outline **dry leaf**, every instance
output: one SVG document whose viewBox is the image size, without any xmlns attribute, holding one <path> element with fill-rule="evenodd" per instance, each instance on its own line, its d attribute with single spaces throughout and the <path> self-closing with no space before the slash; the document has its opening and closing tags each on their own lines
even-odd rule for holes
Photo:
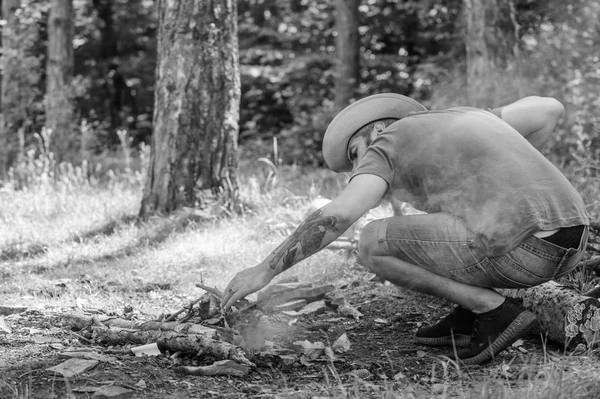
<svg viewBox="0 0 600 399">
<path fill-rule="evenodd" d="M 8 333 L 8 334 L 12 333 L 12 331 L 11 329 L 5 321 L 3 317 L 0 317 L 0 333 Z"/>
<path fill-rule="evenodd" d="M 350 348 L 351 344 L 346 334 L 347 333 L 344 333 L 333 343 L 332 348 L 334 352 L 339 353 L 343 353 L 347 352 Z"/>
<path fill-rule="evenodd" d="M 344 306 L 340 306 L 338 310 L 342 315 L 346 316 L 350 316 L 354 318 L 355 320 L 359 320 L 363 315 L 362 313 L 352 306 L 350 305 L 342 305 Z"/>
<path fill-rule="evenodd" d="M 315 360 L 323 353 L 325 349 L 325 345 L 321 342 L 316 342 L 312 343 L 309 341 L 306 340 L 302 341 L 295 341 L 293 344 L 294 348 L 297 352 L 301 353 L 305 356 L 307 360 Z"/>
<path fill-rule="evenodd" d="M 147 385 L 143 379 L 140 379 L 134 386 L 140 389 L 144 389 L 147 388 Z"/>
</svg>

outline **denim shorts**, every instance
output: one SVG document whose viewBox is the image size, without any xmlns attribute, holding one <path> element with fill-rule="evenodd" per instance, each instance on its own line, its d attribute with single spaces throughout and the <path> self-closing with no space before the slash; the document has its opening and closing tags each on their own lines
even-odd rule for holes
<svg viewBox="0 0 600 399">
<path fill-rule="evenodd" d="M 523 288 L 535 286 L 569 273 L 583 257 L 588 237 L 588 226 L 583 226 L 578 248 L 565 248 L 532 235 L 526 239 L 517 247 L 505 254 L 497 257 L 488 257 L 475 247 L 475 234 L 468 230 L 462 219 L 443 213 L 389 217 L 377 221 L 377 248 L 373 248 L 375 253 L 382 255 L 389 255 L 426 269 L 443 276 L 472 285 L 491 288 Z"/>
</svg>

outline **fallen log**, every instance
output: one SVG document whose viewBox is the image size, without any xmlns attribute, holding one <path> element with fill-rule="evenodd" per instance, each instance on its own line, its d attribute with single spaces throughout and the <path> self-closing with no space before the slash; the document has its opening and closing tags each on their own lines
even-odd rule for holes
<svg viewBox="0 0 600 399">
<path fill-rule="evenodd" d="M 550 280 L 550 282 L 534 287 L 526 289 L 503 289 L 498 291 L 505 296 L 513 298 L 521 298 L 525 307 L 537 316 L 540 332 L 553 341 L 563 345 L 567 348 L 574 348 L 579 345 L 583 345 L 589 349 L 600 342 L 600 303 L 597 299 L 579 294 L 569 287 Z"/>
<path fill-rule="evenodd" d="M 104 344 L 111 345 L 118 345 L 131 344 L 142 345 L 154 342 L 163 350 L 167 350 L 171 352 L 193 353 L 200 357 L 205 356 L 211 356 L 218 359 L 225 360 L 234 360 L 244 364 L 252 365 L 252 363 L 246 359 L 244 354 L 241 349 L 227 342 L 215 340 L 204 335 L 200 334 L 183 334 L 171 331 L 147 330 L 136 330 L 113 327 L 112 328 L 92 326 L 87 334 Z"/>
<path fill-rule="evenodd" d="M 227 328 L 215 326 L 208 327 L 200 324 L 191 323 L 148 321 L 137 321 L 127 320 L 109 316 L 87 316 L 77 313 L 64 315 L 63 319 L 73 330 L 82 330 L 93 325 L 104 327 L 113 327 L 146 331 L 153 330 L 177 332 L 183 334 L 201 334 L 213 339 L 220 340 L 238 345 L 241 339 L 237 331 Z"/>
<path fill-rule="evenodd" d="M 246 364 L 251 364 L 245 357 L 243 353 L 234 343 L 242 342 L 241 336 L 231 330 L 219 328 L 219 330 L 196 324 L 190 323 L 164 322 L 143 322 L 127 320 L 105 316 L 100 317 L 75 314 L 63 316 L 65 323 L 88 338 L 94 338 L 105 344 L 112 345 L 134 344 L 139 345 L 155 342 L 161 349 L 173 352 L 195 353 L 199 356 L 210 355 L 216 358 L 236 360 Z"/>
</svg>

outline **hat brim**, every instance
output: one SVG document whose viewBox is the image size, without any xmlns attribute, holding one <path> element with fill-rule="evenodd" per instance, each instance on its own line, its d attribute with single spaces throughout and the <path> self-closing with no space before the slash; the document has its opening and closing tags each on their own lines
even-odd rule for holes
<svg viewBox="0 0 600 399">
<path fill-rule="evenodd" d="M 384 93 L 366 97 L 351 104 L 338 113 L 329 125 L 323 138 L 322 151 L 325 162 L 330 169 L 336 172 L 352 171 L 352 164 L 348 158 L 347 153 L 348 144 L 352 136 L 360 129 L 370 123 L 378 120 L 391 118 L 400 119 L 416 111 L 428 111 L 422 104 L 408 97 L 393 93 Z"/>
</svg>

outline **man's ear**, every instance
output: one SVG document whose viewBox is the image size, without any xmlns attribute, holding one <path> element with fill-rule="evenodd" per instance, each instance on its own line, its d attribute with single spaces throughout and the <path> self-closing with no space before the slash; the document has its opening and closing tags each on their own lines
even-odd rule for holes
<svg viewBox="0 0 600 399">
<path fill-rule="evenodd" d="M 373 128 L 373 132 L 375 132 L 377 136 L 378 135 L 380 134 L 385 130 L 386 126 L 384 122 L 376 122 Z"/>
</svg>

